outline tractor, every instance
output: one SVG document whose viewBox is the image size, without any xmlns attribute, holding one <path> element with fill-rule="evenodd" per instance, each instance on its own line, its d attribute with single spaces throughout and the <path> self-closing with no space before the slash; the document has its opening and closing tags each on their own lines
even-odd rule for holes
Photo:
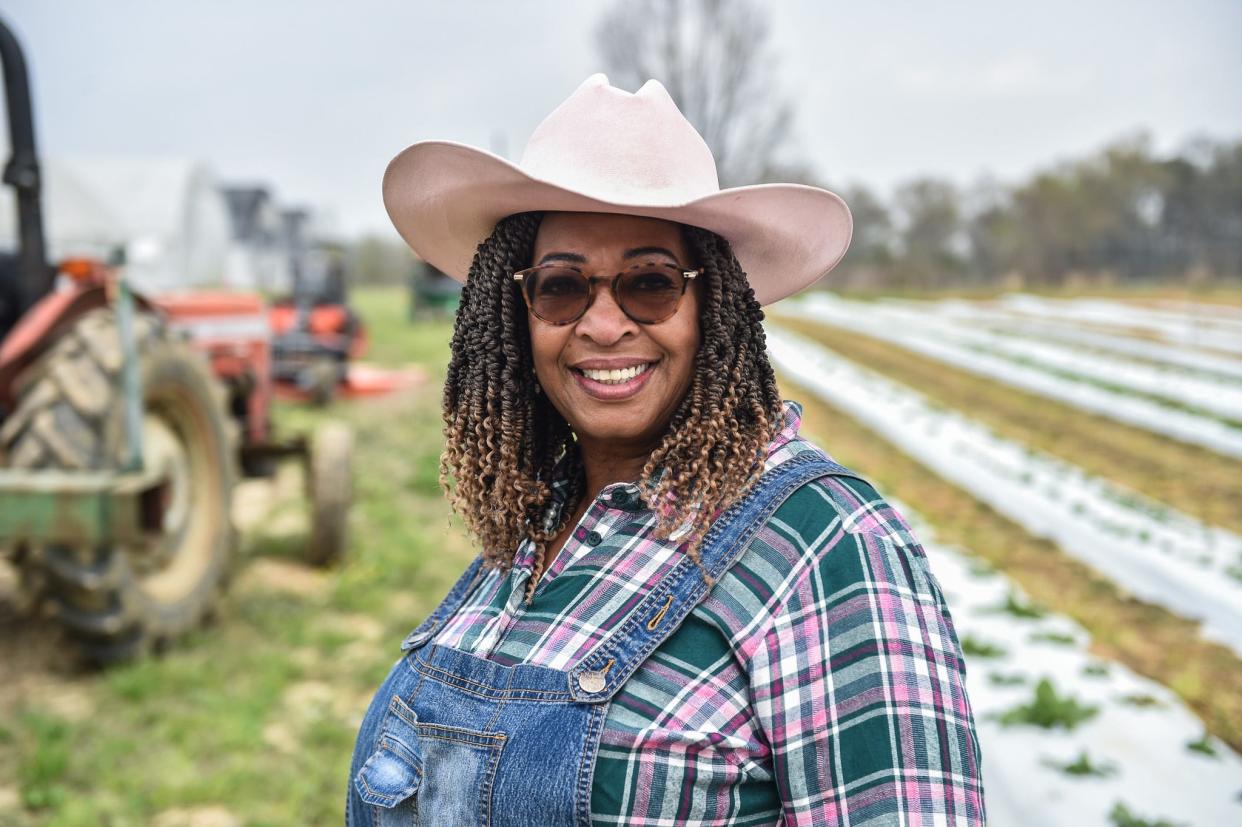
<svg viewBox="0 0 1242 827">
<path fill-rule="evenodd" d="M 219 291 L 146 294 L 128 284 L 122 254 L 107 262 L 76 258 L 49 265 L 42 218 L 41 184 L 25 58 L 13 32 L 0 19 L 0 41 L 11 151 L 2 180 L 15 191 L 18 239 L 15 253 L 0 255 L 0 564 L 16 567 L 19 601 L 29 609 L 48 607 L 89 660 L 102 665 L 127 660 L 179 638 L 214 612 L 235 562 L 237 539 L 230 512 L 234 486 L 240 475 L 269 475 L 277 459 L 290 458 L 304 462 L 312 515 L 308 554 L 313 563 L 329 563 L 342 554 L 350 497 L 351 433 L 343 425 L 325 425 L 310 438 L 274 439 L 272 424 L 271 334 L 266 306 L 258 295 Z"/>
<path fill-rule="evenodd" d="M 306 400 L 317 405 L 325 405 L 337 395 L 339 389 L 350 390 L 350 361 L 363 355 L 367 346 L 366 330 L 360 318 L 349 305 L 342 249 L 337 245 L 324 242 L 312 243 L 299 240 L 293 260 L 293 292 L 272 302 L 269 318 L 273 332 L 272 373 L 282 395 Z"/>
</svg>

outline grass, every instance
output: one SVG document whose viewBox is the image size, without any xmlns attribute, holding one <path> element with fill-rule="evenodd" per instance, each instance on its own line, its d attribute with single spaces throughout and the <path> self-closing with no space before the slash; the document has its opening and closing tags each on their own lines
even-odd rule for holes
<svg viewBox="0 0 1242 827">
<path fill-rule="evenodd" d="M 1242 490 L 1236 483 L 1242 476 L 1242 461 L 1211 452 L 1205 448 L 1185 444 L 954 368 L 862 334 L 847 332 L 819 323 L 772 314 L 780 325 L 826 346 L 843 357 L 878 372 L 921 393 L 937 406 L 965 412 L 1001 436 L 1075 464 L 1093 475 L 1112 481 L 1210 524 L 1242 532 Z"/>
<path fill-rule="evenodd" d="M 1105 577 L 1061 551 L 1053 542 L 1038 538 L 901 452 L 872 430 L 804 390 L 788 377 L 781 377 L 785 396 L 803 402 L 805 431 L 841 463 L 861 473 L 884 491 L 933 521 L 939 542 L 964 548 L 1005 573 L 1039 606 L 1073 619 L 1091 635 L 1090 652 L 1101 659 L 1121 662 L 1135 671 L 1173 689 L 1206 724 L 1208 731 L 1237 750 L 1242 750 L 1242 661 L 1228 647 L 1200 638 L 1197 623 L 1126 594 Z M 1032 613 L 1032 608 L 1012 594 L 998 610 L 1024 615 Z"/>
<path fill-rule="evenodd" d="M 195 633 L 164 655 L 100 673 L 50 669 L 37 691 L 22 693 L 13 708 L 0 703 L 0 803 L 16 792 L 17 809 L 0 804 L 0 826 L 148 825 L 169 809 L 223 808 L 247 826 L 341 824 L 352 743 L 370 697 L 399 654 L 400 640 L 439 601 L 474 553 L 464 535 L 452 525 L 435 477 L 440 444 L 439 383 L 447 358 L 450 322 L 408 324 L 400 291 L 357 291 L 355 302 L 371 329 L 372 361 L 392 365 L 420 362 L 431 376 L 427 384 L 407 396 L 337 403 L 327 411 L 281 406 L 275 412 L 278 428 L 285 433 L 310 429 L 327 417 L 346 420 L 355 430 L 355 505 L 351 518 L 351 545 L 343 565 L 322 573 L 299 559 L 304 534 L 279 532 L 275 518 L 244 536 L 237 578 L 213 625 Z M 274 516 L 305 510 L 296 491 L 294 502 L 277 504 Z M 78 699 L 73 715 L 58 713 L 69 697 Z"/>
</svg>

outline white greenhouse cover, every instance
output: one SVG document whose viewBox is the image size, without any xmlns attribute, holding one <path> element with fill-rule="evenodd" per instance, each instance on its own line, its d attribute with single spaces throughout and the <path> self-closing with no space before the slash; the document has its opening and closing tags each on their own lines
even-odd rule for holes
<svg viewBox="0 0 1242 827">
<path fill-rule="evenodd" d="M 118 246 L 126 250 L 129 278 L 138 289 L 154 292 L 221 283 L 230 238 L 228 209 L 213 173 L 204 163 L 182 158 L 76 158 L 43 160 L 43 216 L 51 261 L 75 255 L 89 255 L 106 259 Z M 16 234 L 15 201 L 10 191 L 0 194 L 0 246 L 12 250 Z"/>
</svg>

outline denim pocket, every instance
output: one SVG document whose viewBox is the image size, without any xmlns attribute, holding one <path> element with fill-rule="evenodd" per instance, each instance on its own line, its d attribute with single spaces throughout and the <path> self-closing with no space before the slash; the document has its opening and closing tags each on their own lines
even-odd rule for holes
<svg viewBox="0 0 1242 827">
<path fill-rule="evenodd" d="M 486 733 L 421 721 L 414 710 L 394 694 L 384 717 L 375 749 L 355 777 L 355 788 L 363 801 L 375 807 L 375 823 L 384 827 L 414 827 L 418 825 L 488 825 L 491 821 L 491 796 L 495 773 L 506 738 L 504 733 Z"/>
<path fill-rule="evenodd" d="M 423 763 L 419 745 L 417 716 L 398 696 L 394 695 L 385 714 L 376 748 L 357 774 L 355 787 L 363 801 L 383 809 L 392 810 L 406 800 L 411 800 L 418 790 L 423 778 Z M 417 825 L 416 813 L 410 813 L 411 819 L 389 823 Z M 381 818 L 381 823 L 389 820 Z"/>
</svg>

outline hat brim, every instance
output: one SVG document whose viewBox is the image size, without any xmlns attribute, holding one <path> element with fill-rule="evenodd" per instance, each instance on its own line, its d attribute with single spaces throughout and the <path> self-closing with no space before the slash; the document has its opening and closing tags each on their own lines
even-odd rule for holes
<svg viewBox="0 0 1242 827">
<path fill-rule="evenodd" d="M 383 179 L 383 202 L 398 233 L 419 256 L 453 278 L 464 283 L 477 248 L 503 217 L 526 211 L 557 211 L 619 213 L 666 219 L 713 231 L 729 241 L 760 304 L 768 305 L 815 283 L 836 265 L 847 250 L 852 232 L 852 215 L 842 199 L 830 191 L 800 184 L 762 184 L 726 189 L 682 204 L 628 204 L 602 200 L 535 178 L 503 158 L 471 146 L 447 141 L 423 141 L 406 148 L 389 163 Z"/>
</svg>

